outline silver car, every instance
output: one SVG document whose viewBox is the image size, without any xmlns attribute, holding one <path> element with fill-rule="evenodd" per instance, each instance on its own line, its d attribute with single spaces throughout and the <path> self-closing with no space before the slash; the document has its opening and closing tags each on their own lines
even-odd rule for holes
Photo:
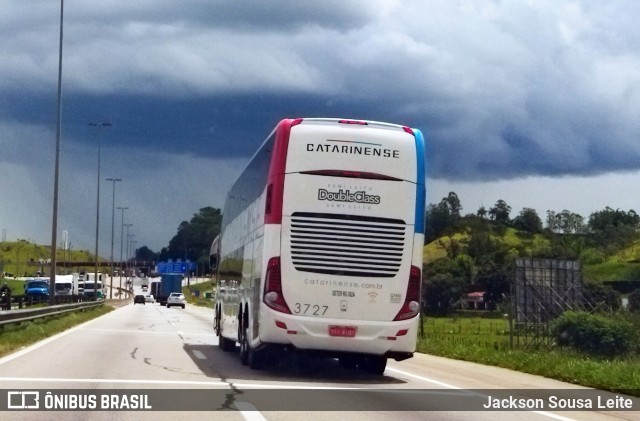
<svg viewBox="0 0 640 421">
<path fill-rule="evenodd" d="M 167 299 L 166 307 L 168 308 L 172 306 L 181 306 L 184 310 L 185 306 L 185 298 L 184 294 L 175 292 L 172 292 Z"/>
</svg>

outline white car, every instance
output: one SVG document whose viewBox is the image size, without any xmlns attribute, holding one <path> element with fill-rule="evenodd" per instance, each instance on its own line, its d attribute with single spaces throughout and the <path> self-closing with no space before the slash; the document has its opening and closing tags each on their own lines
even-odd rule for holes
<svg viewBox="0 0 640 421">
<path fill-rule="evenodd" d="M 155 302 L 154 297 L 154 296 L 150 294 L 146 294 L 148 295 L 145 295 L 145 301 L 150 303 L 154 303 Z"/>
<path fill-rule="evenodd" d="M 172 292 L 167 299 L 166 307 L 168 308 L 175 305 L 180 306 L 184 309 L 185 307 L 185 298 L 184 294 L 175 292 Z"/>
</svg>

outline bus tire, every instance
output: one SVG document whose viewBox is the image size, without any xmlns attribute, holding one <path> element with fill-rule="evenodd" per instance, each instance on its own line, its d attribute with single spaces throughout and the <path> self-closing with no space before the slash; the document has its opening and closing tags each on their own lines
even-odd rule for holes
<svg viewBox="0 0 640 421">
<path fill-rule="evenodd" d="M 240 351 L 240 360 L 243 365 L 248 365 L 249 359 L 249 352 L 248 333 L 246 329 L 239 329 L 238 335 L 239 333 Z"/>
<path fill-rule="evenodd" d="M 213 328 L 216 335 L 216 336 L 220 337 L 220 311 L 219 306 L 216 310 L 214 318 L 214 323 Z"/>
<path fill-rule="evenodd" d="M 258 369 L 262 368 L 261 352 L 254 350 L 251 346 L 249 342 L 249 331 L 247 327 L 241 337 L 241 342 L 240 355 L 241 363 L 248 366 L 252 369 Z"/>
</svg>

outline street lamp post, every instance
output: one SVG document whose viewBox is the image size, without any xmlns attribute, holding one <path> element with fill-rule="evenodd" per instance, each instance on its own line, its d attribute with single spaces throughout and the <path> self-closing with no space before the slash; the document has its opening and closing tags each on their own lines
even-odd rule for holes
<svg viewBox="0 0 640 421">
<path fill-rule="evenodd" d="M 100 177 L 101 153 L 100 130 L 101 127 L 107 127 L 113 124 L 109 122 L 91 122 L 88 126 L 97 127 L 98 129 L 98 148 L 97 171 L 97 194 L 96 217 L 95 251 L 95 264 L 94 293 L 96 300 L 98 299 L 98 292 L 97 288 L 98 282 L 98 269 L 99 263 L 98 259 L 99 243 L 99 226 L 100 204 Z"/>
<path fill-rule="evenodd" d="M 60 149 L 61 137 L 61 110 L 62 78 L 62 63 L 63 41 L 63 30 L 64 0 L 60 1 L 60 20 L 59 43 L 59 54 L 57 90 L 57 112 L 56 135 L 55 154 L 54 177 L 53 207 L 52 216 L 52 230 L 51 253 L 50 283 L 49 288 L 49 304 L 55 304 L 55 281 L 57 257 L 57 228 L 58 218 L 59 174 Z"/>
<path fill-rule="evenodd" d="M 113 259 L 114 237 L 115 210 L 115 183 L 123 180 L 119 178 L 107 178 L 106 180 L 112 182 L 113 188 L 112 193 L 113 191 L 112 198 L 112 218 L 111 241 L 111 258 L 110 256 L 111 264 L 110 285 L 109 298 L 112 299 L 113 279 L 113 274 L 114 268 Z"/>
<path fill-rule="evenodd" d="M 131 234 L 129 235 L 128 236 L 128 245 L 127 252 L 128 258 L 129 260 L 133 259 L 133 245 L 135 234 Z"/>
<path fill-rule="evenodd" d="M 128 207 L 118 207 L 117 209 L 121 210 L 122 213 L 121 218 L 121 230 L 120 255 L 119 276 L 120 280 L 119 282 L 119 286 L 120 298 L 122 295 L 122 273 L 124 269 L 122 264 L 123 260 L 123 246 L 124 222 L 124 211 L 128 209 Z"/>
<path fill-rule="evenodd" d="M 127 231 L 126 238 L 126 251 L 125 253 L 126 261 L 125 265 L 127 269 L 128 268 L 129 250 L 129 228 L 134 225 L 132 224 L 124 224 L 124 227 L 125 225 Z"/>
</svg>

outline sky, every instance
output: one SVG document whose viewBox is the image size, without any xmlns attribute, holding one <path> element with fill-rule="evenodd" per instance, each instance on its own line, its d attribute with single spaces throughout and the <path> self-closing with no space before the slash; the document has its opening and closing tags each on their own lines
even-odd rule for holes
<svg viewBox="0 0 640 421">
<path fill-rule="evenodd" d="M 427 203 L 437 203 L 452 190 L 460 197 L 465 215 L 506 200 L 514 217 L 525 207 L 535 209 L 543 219 L 547 210 L 569 210 L 585 217 L 608 206 L 621 210 L 640 209 L 640 2 L 633 0 L 325 0 L 321 2 L 198 0 L 65 0 L 64 5 L 61 136 L 58 223 L 59 244 L 64 234 L 73 249 L 94 250 L 96 225 L 99 220 L 99 255 L 110 258 L 113 226 L 114 257 L 119 258 L 122 224 L 132 224 L 128 243 L 134 248 L 144 245 L 155 251 L 167 246 L 182 221 L 188 221 L 205 206 L 223 208 L 225 194 L 254 151 L 282 118 L 309 117 L 342 117 L 391 122 L 422 129 L 427 142 Z M 0 179 L 0 227 L 3 239 L 51 244 L 55 160 L 60 2 L 35 0 L 0 0 Z M 100 159 L 100 197 L 98 206 L 98 155 Z M 111 126 L 90 126 L 107 121 Z"/>
</svg>

